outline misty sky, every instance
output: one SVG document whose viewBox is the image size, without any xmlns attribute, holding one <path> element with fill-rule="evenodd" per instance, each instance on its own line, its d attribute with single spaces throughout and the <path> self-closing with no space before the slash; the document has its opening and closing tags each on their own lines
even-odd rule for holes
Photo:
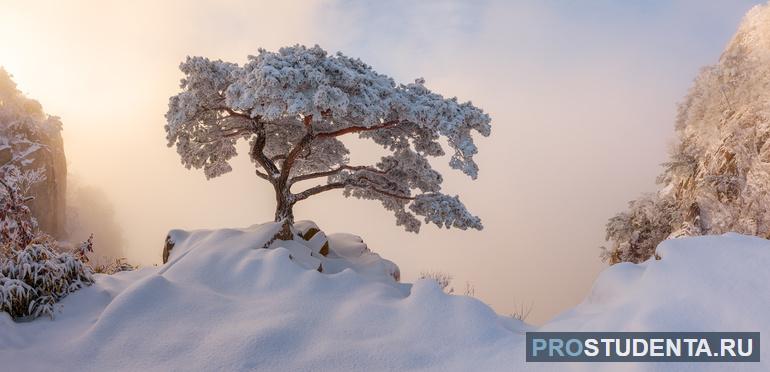
<svg viewBox="0 0 770 372">
<path fill-rule="evenodd" d="M 428 87 L 444 95 L 472 101 L 493 116 L 492 136 L 478 139 L 480 175 L 475 183 L 463 175 L 444 173 L 447 194 L 459 193 L 470 210 L 481 217 L 486 229 L 481 232 L 446 231 L 426 225 L 419 236 L 402 231 L 376 201 L 345 200 L 340 193 L 329 193 L 296 206 L 296 219 L 313 219 L 327 232 L 344 231 L 361 235 L 373 250 L 400 265 L 404 279 L 411 282 L 422 270 L 437 270 L 452 274 L 460 292 L 469 280 L 475 287 L 477 296 L 505 315 L 522 305 L 534 305 L 529 321 L 540 323 L 582 300 L 603 264 L 598 257 L 606 220 L 642 192 L 651 192 L 672 138 L 676 108 L 701 66 L 714 63 L 746 11 L 759 1 L 478 1 L 456 2 L 369 1 L 269 2 L 243 1 L 4 1 L 0 2 L 0 62 L 12 75 L 22 91 L 41 102 L 47 112 L 62 117 L 69 170 L 83 184 L 101 188 L 113 204 L 125 238 L 124 248 L 130 261 L 151 265 L 159 262 L 165 233 L 172 228 L 241 227 L 273 219 L 274 197 L 271 187 L 255 176 L 245 153 L 234 164 L 235 172 L 207 182 L 201 170 L 185 170 L 173 148 L 167 148 L 163 127 L 168 98 L 178 92 L 178 64 L 189 54 L 242 63 L 261 46 L 271 50 L 300 42 L 357 57 L 402 83 L 424 76 Z M 352 159 L 368 159 L 378 152 L 368 144 L 352 143 Z M 447 171 L 446 158 L 433 163 Z"/>
</svg>

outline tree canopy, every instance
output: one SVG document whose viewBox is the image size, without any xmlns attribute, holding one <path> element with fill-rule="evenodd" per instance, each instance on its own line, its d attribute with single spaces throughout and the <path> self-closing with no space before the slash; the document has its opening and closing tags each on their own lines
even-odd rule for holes
<svg viewBox="0 0 770 372">
<path fill-rule="evenodd" d="M 472 137 L 474 131 L 486 136 L 490 134 L 490 117 L 469 102 L 460 103 L 456 98 L 448 99 L 427 89 L 422 78 L 410 84 L 396 84 L 392 78 L 378 73 L 362 61 L 342 54 L 329 55 L 322 48 L 297 45 L 272 52 L 262 49 L 243 65 L 200 57 L 189 57 L 179 66 L 185 76 L 181 81 L 181 92 L 170 98 L 165 127 L 169 146 L 175 146 L 184 166 L 203 170 L 208 179 L 231 171 L 230 160 L 237 155 L 236 144 L 239 140 L 249 140 L 251 160 L 255 163 L 257 176 L 271 183 L 276 191 L 276 221 L 293 219 L 292 207 L 295 203 L 325 191 L 341 189 L 346 196 L 380 201 L 385 208 L 394 212 L 397 224 L 412 232 L 418 232 L 421 224 L 416 215 L 439 226 L 482 229 L 481 220 L 468 211 L 458 197 L 441 193 L 442 175 L 433 168 L 427 158 L 445 156 L 441 140 L 445 140 L 451 149 L 450 166 L 475 179 L 479 169 L 474 159 L 477 149 Z M 372 141 L 390 153 L 375 164 L 363 165 L 350 164 L 349 151 L 342 139 L 348 134 Z M 300 191 L 291 191 L 292 186 L 301 181 L 316 181 L 321 183 Z"/>
</svg>

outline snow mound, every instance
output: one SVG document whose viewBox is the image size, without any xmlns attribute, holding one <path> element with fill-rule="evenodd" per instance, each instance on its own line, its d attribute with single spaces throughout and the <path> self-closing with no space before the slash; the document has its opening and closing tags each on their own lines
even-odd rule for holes
<svg viewBox="0 0 770 372">
<path fill-rule="evenodd" d="M 259 249 L 280 227 L 271 223 L 243 229 L 185 231 L 174 230 L 170 234 L 175 243 L 168 262 L 164 266 L 106 276 L 96 275 L 96 284 L 68 296 L 55 320 L 15 324 L 4 314 L 0 314 L 0 366 L 10 362 L 14 370 L 132 370 L 155 371 L 184 370 L 285 370 L 289 371 L 322 370 L 360 370 L 365 367 L 380 370 L 427 368 L 448 369 L 474 365 L 479 358 L 511 348 L 519 340 L 488 306 L 470 297 L 445 295 L 433 281 L 420 281 L 414 285 L 397 283 L 387 272 L 393 267 L 369 251 L 358 238 L 345 234 L 330 236 L 330 248 L 336 254 L 320 260 L 329 264 L 330 273 L 322 273 L 307 265 L 310 250 L 298 241 L 277 241 L 272 249 Z"/>
<path fill-rule="evenodd" d="M 133 370 L 156 371 L 181 370 L 273 370 L 284 371 L 433 370 L 437 371 L 558 370 L 736 370 L 735 364 L 524 364 L 524 332 L 530 327 L 506 317 L 500 317 L 486 305 L 470 297 L 444 294 L 431 279 L 411 284 L 399 283 L 388 274 L 391 265 L 372 254 L 359 238 L 345 234 L 329 234 L 329 255 L 318 257 L 306 241 L 277 242 L 272 249 L 259 249 L 278 228 L 272 223 L 243 229 L 172 231 L 175 246 L 167 265 L 107 276 L 96 275 L 96 283 L 65 298 L 55 320 L 40 319 L 29 323 L 13 323 L 7 315 L 0 313 L 0 367 L 11 370 Z M 657 249 L 662 258 L 639 264 L 618 264 L 603 271 L 585 301 L 537 330 L 546 331 L 751 331 L 770 332 L 770 269 L 770 241 L 731 234 L 717 237 L 684 238 L 666 241 Z M 298 257 L 307 253 L 325 266 L 323 274 Z M 768 363 L 738 365 L 743 370 L 768 370 Z M 762 354 L 770 356 L 767 343 L 763 343 Z"/>
<path fill-rule="evenodd" d="M 302 234 L 298 234 L 293 241 L 279 241 L 270 246 L 287 249 L 290 259 L 305 269 L 313 269 L 326 274 L 340 273 L 346 269 L 350 269 L 360 275 L 372 280 L 398 287 L 408 292 L 408 286 L 399 285 L 400 271 L 397 265 L 391 261 L 384 259 L 370 250 L 360 237 L 350 234 L 333 234 L 327 237 L 312 221 L 298 221 L 295 226 L 300 233 L 313 229 L 317 231 L 309 240 L 302 239 Z M 171 251 L 166 270 L 180 270 L 172 267 L 192 250 L 197 249 L 201 246 L 223 245 L 228 247 L 228 253 L 233 255 L 228 258 L 224 257 L 218 250 L 196 253 L 208 255 L 211 261 L 229 259 L 230 261 L 220 263 L 227 266 L 244 264 L 242 253 L 253 254 L 255 248 L 261 248 L 265 241 L 265 236 L 273 236 L 281 228 L 280 224 L 269 223 L 244 230 L 233 229 L 219 230 L 201 230 L 190 232 L 179 230 L 171 230 L 168 236 L 174 247 Z M 321 252 L 325 243 L 330 249 L 324 256 Z M 197 273 L 196 268 L 181 268 L 186 272 Z M 252 268 L 244 268 L 248 272 Z"/>
<path fill-rule="evenodd" d="M 614 265 L 603 271 L 595 282 L 589 295 L 580 305 L 551 321 L 544 329 L 608 331 L 646 331 L 655 329 L 689 331 L 757 331 L 759 327 L 770 332 L 770 240 L 730 233 L 719 237 L 707 236 L 666 240 L 657 247 L 661 260 L 649 260 L 641 264 L 622 263 Z"/>
<path fill-rule="evenodd" d="M 542 327 L 538 331 L 713 331 L 760 332 L 763 338 L 770 333 L 770 241 L 755 237 L 729 233 L 721 236 L 706 236 L 666 240 L 656 248 L 661 260 L 652 259 L 640 264 L 620 263 L 605 269 L 596 280 L 591 291 L 581 304 L 557 317 Z M 730 364 L 647 364 L 643 370 L 747 370 L 770 371 L 770 344 L 761 341 L 761 364 Z M 619 364 L 602 365 L 608 371 L 616 370 Z M 585 370 L 597 370 L 596 366 L 585 365 Z"/>
</svg>

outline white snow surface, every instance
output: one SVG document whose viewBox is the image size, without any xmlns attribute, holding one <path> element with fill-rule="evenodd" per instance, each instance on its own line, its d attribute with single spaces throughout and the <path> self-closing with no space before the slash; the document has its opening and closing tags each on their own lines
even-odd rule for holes
<svg viewBox="0 0 770 372">
<path fill-rule="evenodd" d="M 528 364 L 524 362 L 524 332 L 531 329 L 547 331 L 760 331 L 765 338 L 770 332 L 770 241 L 735 234 L 667 240 L 657 250 L 662 259 L 638 264 L 617 264 L 602 272 L 585 301 L 538 329 L 495 313 L 490 307 L 471 297 L 444 294 L 432 280 L 421 280 L 412 285 L 397 283 L 390 274 L 396 266 L 373 253 L 357 237 L 346 234 L 330 234 L 330 257 L 319 256 L 299 242 L 276 242 L 271 249 L 259 249 L 278 227 L 271 223 L 240 229 L 186 231 L 174 230 L 171 234 L 176 244 L 166 265 L 110 275 L 96 275 L 96 283 L 65 298 L 54 320 L 43 318 L 28 323 L 15 323 L 5 314 L 0 314 L 0 370 L 17 371 L 75 370 L 82 371 L 233 371 L 256 370 L 285 371 L 372 371 L 405 370 L 461 371 L 558 370 L 692 370 L 770 370 L 768 342 L 762 342 L 762 363 L 732 364 Z M 307 267 L 310 260 L 296 258 L 305 254 L 329 266 L 327 274 Z"/>
</svg>

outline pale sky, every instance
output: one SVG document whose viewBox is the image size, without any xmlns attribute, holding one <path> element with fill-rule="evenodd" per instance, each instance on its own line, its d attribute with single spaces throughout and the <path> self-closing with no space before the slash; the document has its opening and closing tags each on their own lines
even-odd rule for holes
<svg viewBox="0 0 770 372">
<path fill-rule="evenodd" d="M 640 194 L 655 190 L 654 181 L 672 138 L 676 108 L 701 66 L 715 63 L 746 10 L 761 1 L 536 1 L 322 1 L 312 2 L 202 1 L 28 1 L 0 0 L 0 61 L 27 95 L 40 101 L 47 112 L 62 117 L 69 168 L 81 183 L 101 188 L 113 204 L 126 241 L 124 249 L 130 261 L 147 265 L 158 264 L 166 231 L 173 228 L 243 227 L 273 219 L 274 198 L 271 187 L 255 176 L 245 153 L 234 163 L 235 172 L 207 182 L 201 171 L 184 169 L 174 148 L 167 148 L 163 127 L 168 98 L 178 92 L 178 64 L 189 54 L 242 63 L 260 47 L 272 50 L 297 43 L 313 45 L 359 58 L 402 83 L 424 76 L 428 87 L 444 95 L 471 101 L 492 115 L 492 136 L 478 139 L 480 175 L 476 182 L 458 174 L 445 173 L 445 193 L 459 193 L 470 210 L 483 218 L 484 231 L 448 231 L 425 225 L 419 235 L 404 232 L 377 202 L 346 199 L 332 192 L 296 206 L 297 219 L 314 219 L 327 233 L 344 231 L 360 235 L 374 251 L 399 264 L 405 281 L 412 281 L 423 270 L 435 270 L 453 274 L 458 291 L 469 281 L 475 286 L 477 296 L 502 314 L 510 314 L 522 304 L 534 306 L 528 321 L 539 324 L 581 301 L 604 264 L 598 258 L 606 220 Z M 353 157 L 371 155 L 376 148 L 355 143 Z M 445 158 L 434 162 L 440 170 L 447 170 Z"/>
</svg>

